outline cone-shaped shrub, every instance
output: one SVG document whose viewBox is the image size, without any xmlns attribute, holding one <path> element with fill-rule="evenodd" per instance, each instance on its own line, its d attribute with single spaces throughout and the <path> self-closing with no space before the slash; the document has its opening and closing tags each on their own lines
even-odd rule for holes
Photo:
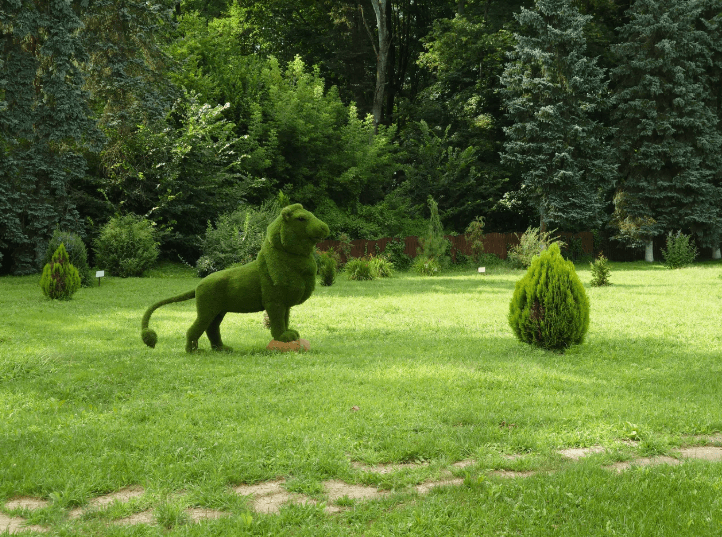
<svg viewBox="0 0 722 537">
<path fill-rule="evenodd" d="M 81 280 L 77 269 L 70 263 L 68 255 L 63 243 L 61 243 L 56 250 L 51 259 L 44 267 L 40 282 L 41 287 L 44 295 L 52 299 L 68 299 L 81 287 Z"/>
<path fill-rule="evenodd" d="M 533 260 L 525 276 L 517 282 L 511 302 L 508 321 L 515 334 L 521 341 L 548 349 L 559 350 L 582 342 L 589 325 L 589 302 L 582 283 L 576 274 L 573 263 L 564 259 L 561 254 L 558 244 L 554 243 Z"/>
</svg>

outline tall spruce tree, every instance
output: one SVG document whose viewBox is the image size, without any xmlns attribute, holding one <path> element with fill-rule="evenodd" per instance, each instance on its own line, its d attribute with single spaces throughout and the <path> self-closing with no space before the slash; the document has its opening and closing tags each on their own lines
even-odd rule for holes
<svg viewBox="0 0 722 537">
<path fill-rule="evenodd" d="M 707 37 L 706 44 L 709 51 L 709 65 L 707 70 L 706 87 L 706 94 L 709 98 L 708 105 L 715 114 L 718 121 L 717 126 L 717 131 L 722 137 L 722 0 L 706 0 L 703 5 L 702 16 L 700 20 L 702 30 Z M 716 229 L 709 232 L 713 259 L 722 259 L 722 252 L 720 247 L 722 242 L 722 229 Z M 718 160 L 716 169 L 713 178 L 713 183 L 718 189 L 722 187 L 722 160 Z M 722 203 L 718 207 L 722 212 Z"/>
<path fill-rule="evenodd" d="M 524 32 L 515 35 L 517 43 L 501 79 L 505 105 L 513 126 L 504 129 L 508 138 L 501 162 L 520 166 L 525 191 L 540 212 L 540 227 L 545 228 L 548 223 L 572 230 L 596 228 L 603 221 L 604 191 L 610 187 L 615 175 L 615 166 L 611 161 L 607 143 L 608 131 L 596 116 L 604 107 L 607 90 L 603 69 L 596 65 L 596 60 L 585 56 L 586 42 L 583 29 L 591 17 L 581 15 L 569 0 L 536 0 L 534 11 L 523 8 L 515 17 Z"/>
<path fill-rule="evenodd" d="M 4 3 L 0 13 L 0 44 L 2 51 L 0 62 L 0 215 L 0 257 L 3 272 L 26 273 L 35 272 L 54 228 L 58 226 L 65 230 L 80 231 L 82 227 L 79 215 L 69 196 L 67 184 L 85 175 L 86 163 L 82 153 L 98 141 L 98 133 L 87 104 L 87 95 L 83 88 L 84 78 L 78 66 L 84 61 L 85 55 L 77 36 L 82 25 L 70 2 L 47 0 L 16 0 Z"/>
<path fill-rule="evenodd" d="M 622 201 L 626 222 L 636 221 L 645 223 L 635 232 L 647 245 L 646 259 L 652 262 L 652 238 L 680 228 L 693 232 L 703 246 L 719 245 L 719 233 L 722 228 L 722 190 L 719 183 L 719 173 L 722 163 L 722 140 L 718 126 L 719 118 L 709 97 L 713 87 L 711 58 L 713 45 L 709 30 L 699 23 L 704 2 L 696 0 L 637 0 L 628 13 L 629 21 L 621 30 L 622 43 L 615 47 L 620 63 L 611 74 L 616 87 L 612 117 L 618 130 L 617 141 L 622 167 L 617 199 Z"/>
</svg>

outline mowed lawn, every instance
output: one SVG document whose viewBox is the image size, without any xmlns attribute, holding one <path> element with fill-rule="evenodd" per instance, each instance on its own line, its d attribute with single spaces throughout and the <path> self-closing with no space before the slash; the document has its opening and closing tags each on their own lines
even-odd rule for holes
<svg viewBox="0 0 722 537">
<path fill-rule="evenodd" d="M 342 274 L 331 288 L 318 286 L 310 300 L 291 311 L 291 323 L 311 345 L 311 352 L 282 354 L 264 350 L 271 337 L 259 314 L 228 314 L 220 329 L 233 353 L 214 353 L 204 335 L 197 354 L 184 353 L 185 332 L 195 317 L 194 301 L 161 307 L 149 323 L 160 339 L 153 350 L 140 340 L 140 319 L 150 303 L 191 290 L 199 281 L 191 271 L 172 265 L 141 279 L 104 278 L 99 287 L 82 289 L 68 302 L 51 301 L 42 296 L 37 277 L 0 277 L 0 507 L 11 498 L 28 497 L 47 499 L 50 506 L 32 512 L 3 510 L 60 535 L 705 535 L 722 535 L 722 463 L 695 461 L 614 472 L 604 467 L 618 461 L 671 453 L 675 447 L 718 443 L 722 424 L 722 262 L 671 271 L 658 264 L 612 263 L 611 287 L 591 288 L 588 264 L 576 266 L 591 303 L 591 327 L 584 343 L 560 355 L 518 343 L 505 320 L 514 286 L 522 270 L 456 271 L 429 278 L 406 274 L 370 282 L 347 281 Z M 318 505 L 286 506 L 277 514 L 258 514 L 230 487 L 282 479 L 287 490 L 318 499 Z M 391 491 L 380 500 L 340 502 L 345 509 L 333 515 L 324 511 L 323 482 L 332 479 Z M 99 495 L 132 486 L 142 487 L 147 493 L 135 503 L 76 519 L 67 518 L 68 510 Z M 224 510 L 231 516 L 194 524 L 173 515 L 189 505 Z M 414 486 L 450 470 L 465 483 L 419 495 Z M 155 508 L 157 525 L 117 526 L 111 520 Z M 557 453 L 563 448 L 592 446 L 606 448 L 578 462 Z M 390 473 L 365 472 L 361 465 L 418 463 Z M 524 478 L 501 478 L 491 470 L 535 472 Z M 460 470 L 451 465 L 465 460 L 473 462 Z"/>
</svg>

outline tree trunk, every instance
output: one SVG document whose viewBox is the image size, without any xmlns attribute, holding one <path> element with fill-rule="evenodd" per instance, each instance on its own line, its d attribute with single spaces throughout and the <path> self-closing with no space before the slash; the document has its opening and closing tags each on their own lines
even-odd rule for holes
<svg viewBox="0 0 722 537">
<path fill-rule="evenodd" d="M 653 242 L 651 239 L 646 242 L 645 249 L 645 261 L 648 262 L 654 262 L 653 251 Z"/>
<path fill-rule="evenodd" d="M 376 130 L 383 119 L 383 108 L 385 100 L 385 94 L 387 82 L 390 41 L 391 43 L 390 27 L 388 17 L 387 4 L 392 0 L 371 0 L 372 5 L 376 15 L 378 35 L 377 63 L 376 84 L 372 109 L 372 113 Z"/>
<path fill-rule="evenodd" d="M 721 259 L 722 259 L 722 252 L 719 246 L 718 248 L 713 248 L 712 259 L 716 260 Z"/>
</svg>

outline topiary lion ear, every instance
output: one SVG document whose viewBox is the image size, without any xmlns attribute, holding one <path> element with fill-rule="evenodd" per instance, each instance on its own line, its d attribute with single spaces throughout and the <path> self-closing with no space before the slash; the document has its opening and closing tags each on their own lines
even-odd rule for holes
<svg viewBox="0 0 722 537">
<path fill-rule="evenodd" d="M 283 208 L 281 212 L 281 214 L 285 220 L 288 220 L 296 210 L 303 209 L 303 206 L 300 204 L 292 204 L 294 205 L 289 205 Z"/>
</svg>

